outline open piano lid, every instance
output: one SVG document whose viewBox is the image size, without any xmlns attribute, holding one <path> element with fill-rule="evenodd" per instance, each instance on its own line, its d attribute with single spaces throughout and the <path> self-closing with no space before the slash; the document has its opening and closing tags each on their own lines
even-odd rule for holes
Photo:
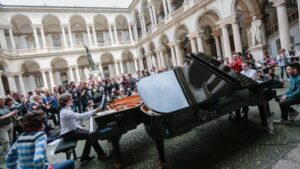
<svg viewBox="0 0 300 169">
<path fill-rule="evenodd" d="M 139 95 L 143 101 L 145 105 L 155 112 L 164 113 L 162 114 L 173 112 L 190 106 L 185 95 L 184 94 L 182 89 L 173 70 L 147 77 L 142 79 L 138 82 L 137 86 L 139 93 Z"/>
<path fill-rule="evenodd" d="M 204 95 L 203 91 L 196 94 L 199 99 L 195 99 L 195 97 L 190 94 L 191 85 L 187 83 L 186 78 L 179 74 L 181 68 L 176 68 L 176 69 L 165 72 L 141 79 L 138 83 L 137 86 L 140 96 L 146 106 L 155 112 L 163 114 L 170 113 L 183 109 L 187 108 L 193 105 L 198 104 L 203 101 L 208 101 Z M 217 67 L 219 63 L 212 59 L 208 56 L 202 53 L 197 54 L 199 55 L 192 55 L 191 58 L 198 66 L 202 67 L 208 71 L 215 75 L 224 81 L 235 89 L 241 89 L 246 88 L 256 83 L 255 81 L 249 78 L 242 75 L 234 74 L 234 77 L 227 72 L 221 70 Z M 194 72 L 195 78 L 200 78 L 196 75 L 202 72 Z"/>
</svg>

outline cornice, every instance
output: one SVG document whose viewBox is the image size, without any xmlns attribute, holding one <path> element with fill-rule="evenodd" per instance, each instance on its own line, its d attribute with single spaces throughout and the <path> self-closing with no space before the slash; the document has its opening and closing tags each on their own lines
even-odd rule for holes
<svg viewBox="0 0 300 169">
<path fill-rule="evenodd" d="M 128 8 L 111 8 L 93 7 L 70 7 L 42 6 L 19 6 L 9 5 L 5 5 L 0 8 L 0 12 L 65 12 L 63 13 L 68 12 L 72 13 L 76 12 L 95 13 L 100 13 L 98 12 L 107 13 L 128 13 L 130 12 Z"/>
<path fill-rule="evenodd" d="M 75 55 L 73 54 L 80 55 L 84 55 L 86 54 L 86 50 L 84 49 L 80 49 L 80 50 L 62 51 L 53 52 L 43 53 L 31 53 L 27 55 L 21 55 L 17 56 L 8 54 L 1 52 L 0 53 L 0 57 L 1 57 L 8 60 L 12 60 L 29 59 L 38 58 L 49 57 L 53 57 L 58 55 Z M 120 50 L 120 48 L 123 50 L 135 48 L 137 48 L 136 45 L 125 45 L 123 46 L 112 46 L 97 48 L 91 49 L 91 52 L 110 52 L 116 50 Z"/>
</svg>

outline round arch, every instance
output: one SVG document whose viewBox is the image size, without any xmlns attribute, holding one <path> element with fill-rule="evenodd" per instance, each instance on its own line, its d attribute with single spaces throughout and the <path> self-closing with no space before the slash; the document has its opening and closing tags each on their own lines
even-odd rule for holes
<svg viewBox="0 0 300 169">
<path fill-rule="evenodd" d="M 85 35 L 87 31 L 86 30 L 86 23 L 85 18 L 77 14 L 76 15 L 72 15 L 69 20 L 69 22 L 71 26 L 71 30 L 74 35 L 75 33 L 75 37 L 74 41 L 76 45 L 80 45 L 87 44 L 87 42 L 85 42 L 84 35 Z"/>
<path fill-rule="evenodd" d="M 160 45 L 162 46 L 163 50 L 163 58 L 166 62 L 166 66 L 170 67 L 173 66 L 174 66 L 172 61 L 172 57 L 171 52 L 169 45 L 168 45 L 170 41 L 169 40 L 168 36 L 164 34 L 164 36 L 163 34 L 160 38 Z"/>
<path fill-rule="evenodd" d="M 124 72 L 127 73 L 133 73 L 135 72 L 134 67 L 134 59 L 133 59 L 134 57 L 132 52 L 128 50 L 124 50 L 126 51 L 123 51 L 121 55 L 122 57 L 122 63 L 124 68 Z"/>
<path fill-rule="evenodd" d="M 96 34 L 97 43 L 102 43 L 111 42 L 110 36 L 108 32 L 109 32 L 108 29 L 109 31 L 109 26 L 108 21 L 106 16 L 101 14 L 99 14 L 94 17 L 94 21 Z"/>
<path fill-rule="evenodd" d="M 144 14 L 145 25 L 146 27 L 146 32 L 151 32 L 152 27 L 150 13 L 148 6 L 148 0 L 142 0 L 141 5 L 141 10 L 140 10 L 141 12 L 139 13 Z"/>
<path fill-rule="evenodd" d="M 136 24 L 137 30 L 137 34 L 138 38 L 141 38 L 142 34 L 141 22 L 139 16 L 140 15 L 138 10 L 136 8 L 133 13 L 133 18 L 135 19 L 133 19 Z"/>
<path fill-rule="evenodd" d="M 128 21 L 126 17 L 122 15 L 117 15 L 119 16 L 116 16 L 115 20 L 117 32 L 118 40 L 122 42 L 126 41 L 130 41 L 129 32 L 129 30 Z"/>
<path fill-rule="evenodd" d="M 19 43 L 17 43 L 15 44 L 17 49 L 31 49 L 36 48 L 36 45 L 35 40 L 33 35 L 32 22 L 26 15 L 17 14 L 19 15 L 14 15 L 11 19 L 12 30 L 15 35 L 18 34 L 20 34 L 25 36 L 24 39 L 25 39 L 27 43 L 26 43 L 27 45 Z M 13 46 L 12 42 L 11 45 L 12 46 Z"/>
<path fill-rule="evenodd" d="M 261 12 L 260 11 L 260 7 L 258 3 L 256 2 L 258 1 L 241 0 L 232 0 L 231 9 L 232 14 L 236 14 L 242 12 L 247 12 L 250 16 L 251 17 L 255 16 L 259 16 Z M 240 11 L 239 8 L 242 8 L 246 10 Z"/>
<path fill-rule="evenodd" d="M 215 32 L 217 26 L 216 22 L 217 23 L 220 19 L 217 13 L 213 10 L 209 10 L 201 15 L 198 19 L 197 28 L 199 32 L 201 32 L 202 35 L 203 47 L 205 53 L 210 56 L 218 56 L 217 51 L 217 47 L 216 43 L 215 38 L 213 35 Z"/>
<path fill-rule="evenodd" d="M 143 46 L 142 45 L 139 49 L 139 54 L 140 56 L 138 57 L 142 58 L 142 68 L 140 69 L 148 69 L 149 71 L 149 68 L 146 56 L 145 55 L 145 50 Z"/>
<path fill-rule="evenodd" d="M 183 6 L 184 0 L 172 0 L 171 3 L 171 13 L 175 12 L 175 11 Z"/>
<path fill-rule="evenodd" d="M 53 74 L 54 81 L 56 85 L 68 85 L 70 77 L 68 70 L 68 61 L 61 57 L 55 57 L 51 62 L 51 66 L 53 70 L 52 72 Z"/>
<path fill-rule="evenodd" d="M 57 33 L 61 31 L 60 28 L 61 22 L 57 16 L 52 14 L 48 14 L 46 15 L 42 18 L 42 22 L 44 29 L 45 32 L 49 34 L 53 34 Z"/>
<path fill-rule="evenodd" d="M 114 58 L 112 54 L 108 52 L 105 52 L 107 53 L 103 53 L 100 57 L 100 60 L 102 65 L 100 66 L 102 66 L 103 76 L 106 78 L 113 77 L 111 76 L 116 75 L 116 70 L 114 65 L 113 67 L 114 62 Z"/>
<path fill-rule="evenodd" d="M 32 60 L 28 60 L 24 62 L 23 62 L 21 66 L 22 73 L 23 72 L 25 73 L 23 74 L 30 73 L 39 73 L 40 71 L 40 66 L 38 62 Z"/>
</svg>

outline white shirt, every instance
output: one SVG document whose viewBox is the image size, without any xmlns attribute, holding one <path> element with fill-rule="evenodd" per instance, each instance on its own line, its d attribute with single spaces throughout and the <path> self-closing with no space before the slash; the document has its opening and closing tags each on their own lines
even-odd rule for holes
<svg viewBox="0 0 300 169">
<path fill-rule="evenodd" d="M 65 107 L 61 109 L 60 114 L 61 133 L 61 135 L 65 134 L 69 132 L 78 129 L 76 128 L 80 128 L 79 123 L 78 125 L 77 120 L 82 119 L 88 118 L 92 116 L 96 111 L 97 110 L 94 110 L 80 114 L 72 111 L 71 107 Z"/>
<path fill-rule="evenodd" d="M 254 81 L 256 78 L 257 71 L 253 69 L 249 69 L 247 70 L 242 70 L 241 73 L 242 74 L 248 77 L 253 79 Z"/>
</svg>

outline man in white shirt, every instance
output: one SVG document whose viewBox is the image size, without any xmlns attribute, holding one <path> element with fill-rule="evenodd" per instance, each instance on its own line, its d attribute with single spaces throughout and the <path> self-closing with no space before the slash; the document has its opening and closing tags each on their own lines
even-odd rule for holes
<svg viewBox="0 0 300 169">
<path fill-rule="evenodd" d="M 81 162 L 85 162 L 93 159 L 94 157 L 89 156 L 91 148 L 92 146 L 97 153 L 99 161 L 100 160 L 108 158 L 109 158 L 109 155 L 105 154 L 102 148 L 98 142 L 90 138 L 89 131 L 82 129 L 80 125 L 76 121 L 79 120 L 91 117 L 94 114 L 99 111 L 101 111 L 101 107 L 94 110 L 88 112 L 82 113 L 73 112 L 72 108 L 71 107 L 73 103 L 72 95 L 68 94 L 62 94 L 59 99 L 59 103 L 62 108 L 60 112 L 61 134 L 64 141 L 79 140 L 85 140 L 85 144 L 81 159 Z"/>
<path fill-rule="evenodd" d="M 242 74 L 254 80 L 255 80 L 257 75 L 257 71 L 253 69 L 249 68 L 249 64 L 247 62 L 243 62 L 242 65 L 242 69 L 241 74 Z M 249 108 L 250 107 L 246 106 L 242 108 L 242 113 L 243 111 L 244 115 L 242 118 L 245 120 L 248 120 L 248 114 Z M 240 113 L 240 109 L 238 110 L 236 110 L 236 115 L 237 117 L 241 117 Z"/>
<path fill-rule="evenodd" d="M 242 65 L 242 69 L 241 74 L 242 74 L 254 80 L 256 79 L 256 77 L 257 71 L 253 69 L 249 68 L 249 64 L 247 62 L 243 62 Z"/>
</svg>

